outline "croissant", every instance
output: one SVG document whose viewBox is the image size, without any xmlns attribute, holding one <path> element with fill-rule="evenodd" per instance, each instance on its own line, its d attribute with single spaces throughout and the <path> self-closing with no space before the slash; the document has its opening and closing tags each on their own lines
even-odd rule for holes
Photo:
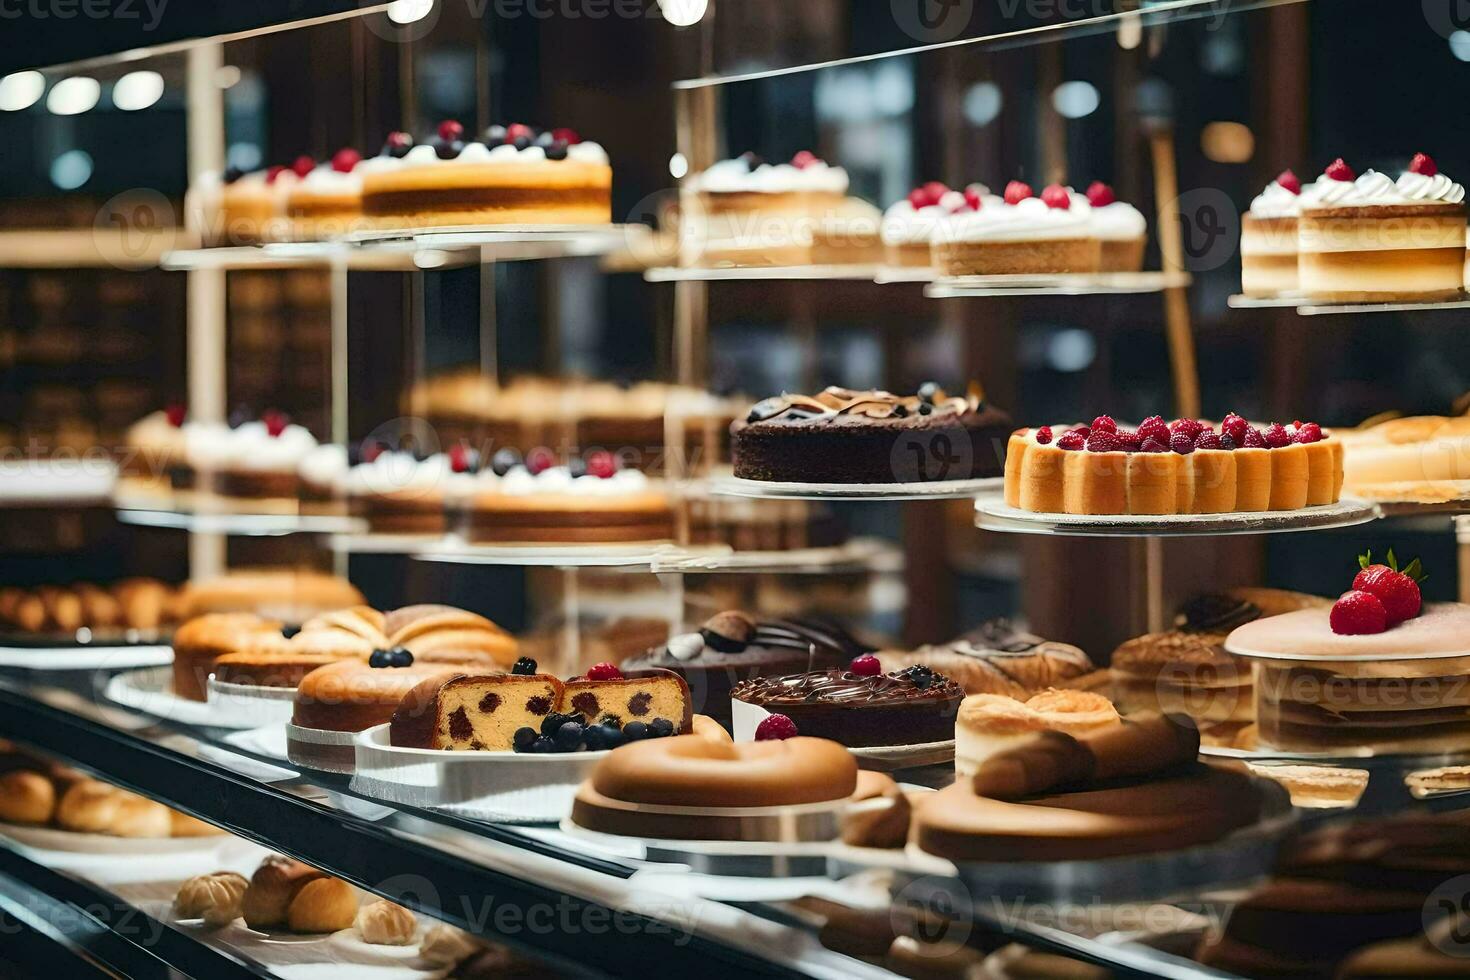
<svg viewBox="0 0 1470 980">
<path fill-rule="evenodd" d="M 175 914 L 184 919 L 202 918 L 207 925 L 218 927 L 227 925 L 242 915 L 241 902 L 249 883 L 242 875 L 231 872 L 216 872 L 190 878 L 183 883 L 175 897 L 174 906 Z"/>
</svg>

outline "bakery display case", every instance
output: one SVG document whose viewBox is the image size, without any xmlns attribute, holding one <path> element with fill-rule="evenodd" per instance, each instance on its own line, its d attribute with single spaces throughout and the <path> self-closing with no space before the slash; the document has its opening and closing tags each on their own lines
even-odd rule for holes
<svg viewBox="0 0 1470 980">
<path fill-rule="evenodd" d="M 601 14 L 399 1 L 168 10 L 143 34 L 114 17 L 67 37 L 45 18 L 20 18 L 0 66 L 0 131 L 40 154 L 0 182 L 0 905 L 0 972 L 119 975 L 464 977 L 700 971 L 718 976 L 1393 976 L 1455 973 L 1470 781 L 1462 627 L 1470 443 L 1461 423 L 1470 366 L 1435 312 L 1465 307 L 1464 142 L 1417 105 L 1348 105 L 1364 43 L 1422 81 L 1424 105 L 1449 112 L 1466 33 L 1436 11 L 1348 12 L 1334 0 L 1173 0 L 938 12 L 923 4 L 652 2 Z"/>
</svg>

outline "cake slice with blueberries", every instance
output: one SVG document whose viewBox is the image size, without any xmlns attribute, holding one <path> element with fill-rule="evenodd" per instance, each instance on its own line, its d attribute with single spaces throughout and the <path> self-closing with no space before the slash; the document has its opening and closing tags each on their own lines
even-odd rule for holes
<svg viewBox="0 0 1470 980">
<path fill-rule="evenodd" d="M 688 685 L 682 677 L 670 670 L 650 669 L 624 672 L 611 663 L 600 663 L 589 669 L 586 675 L 568 680 L 565 685 L 565 704 L 569 710 L 592 720 L 615 722 L 622 729 L 634 721 L 650 725 L 662 719 L 672 723 L 674 734 L 689 734 L 692 730 L 692 703 Z"/>
<path fill-rule="evenodd" d="M 409 691 L 390 720 L 390 742 L 393 746 L 448 750 L 507 751 L 513 747 L 513 737 L 519 728 L 538 728 L 562 701 L 565 685 L 556 677 L 545 674 L 472 674 L 460 673 L 429 678 Z"/>
</svg>

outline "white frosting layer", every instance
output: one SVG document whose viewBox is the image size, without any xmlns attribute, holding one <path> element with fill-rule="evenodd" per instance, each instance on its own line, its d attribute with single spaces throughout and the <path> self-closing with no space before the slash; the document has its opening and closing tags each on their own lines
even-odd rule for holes
<svg viewBox="0 0 1470 980">
<path fill-rule="evenodd" d="M 298 475 L 303 481 L 318 486 L 339 489 L 349 468 L 348 452 L 344 446 L 333 444 L 322 444 L 305 456 L 298 467 Z"/>
<path fill-rule="evenodd" d="M 187 456 L 191 464 L 202 469 L 230 469 L 252 471 L 295 471 L 305 457 L 318 447 L 317 441 L 306 428 L 290 424 L 277 436 L 271 436 L 264 422 L 252 421 L 233 429 L 223 426 L 203 426 L 187 435 Z"/>
<path fill-rule="evenodd" d="M 308 191 L 331 194 L 345 194 L 360 193 L 362 182 L 360 170 L 362 164 L 349 173 L 336 170 L 328 163 L 314 168 L 300 183 L 301 188 Z"/>
<path fill-rule="evenodd" d="M 441 159 L 431 144 L 417 144 L 398 163 L 405 165 L 416 165 L 510 163 L 528 164 L 542 162 L 556 163 L 561 161 L 549 161 L 543 148 L 536 146 L 518 149 L 512 144 L 500 144 L 492 148 L 481 142 L 468 142 L 457 157 L 449 159 Z M 609 160 L 605 150 L 600 144 L 588 141 L 570 145 L 567 149 L 567 160 L 607 165 Z"/>
<path fill-rule="evenodd" d="M 1081 194 L 1068 187 L 1072 210 L 1086 215 L 1090 230 L 1089 234 L 1101 240 L 1118 241 L 1134 240 L 1146 236 L 1146 219 L 1136 208 L 1125 202 L 1117 201 L 1101 207 L 1093 207 L 1085 194 Z"/>
<path fill-rule="evenodd" d="M 1429 176 L 1410 171 L 1406 171 L 1400 175 L 1395 185 L 1397 192 L 1409 201 L 1416 201 L 1446 203 L 1459 203 L 1464 200 L 1465 192 L 1462 186 L 1441 173 Z"/>
<path fill-rule="evenodd" d="M 1336 180 L 1324 173 L 1312 184 L 1304 187 L 1299 204 L 1300 208 L 1307 208 L 1334 204 L 1353 191 L 1356 182 Z"/>
<path fill-rule="evenodd" d="M 717 162 L 701 173 L 693 175 L 687 179 L 685 186 L 688 190 L 721 193 L 743 192 L 782 193 L 801 191 L 823 191 L 846 194 L 849 184 L 847 172 L 842 167 L 831 167 L 820 160 L 802 169 L 789 164 L 763 164 L 751 171 L 743 160 L 731 159 Z"/>
<path fill-rule="evenodd" d="M 534 475 L 523 466 L 515 466 L 502 477 L 487 469 L 474 476 L 472 483 L 467 483 L 462 487 L 466 493 L 494 492 L 510 496 L 524 496 L 554 493 L 594 496 L 611 496 L 640 493 L 648 490 L 650 481 L 642 471 L 627 469 L 618 471 L 606 478 L 589 475 L 573 477 L 569 469 L 563 466 L 551 467 Z"/>
<path fill-rule="evenodd" d="M 355 495 L 367 495 L 400 491 L 428 491 L 441 486 L 451 472 L 446 455 L 438 454 L 421 461 L 415 459 L 411 453 L 396 451 L 384 451 L 370 463 L 363 463 L 353 467 L 345 474 L 344 484 L 348 493 Z"/>
<path fill-rule="evenodd" d="M 1298 216 L 1304 198 L 1312 189 L 1313 185 L 1306 185 L 1301 195 L 1294 193 L 1274 179 L 1262 192 L 1253 199 L 1249 211 L 1252 215 L 1262 218 L 1277 218 Z"/>
<path fill-rule="evenodd" d="M 373 157 L 366 158 L 360 162 L 354 170 L 356 174 L 378 173 L 391 171 L 399 169 L 405 164 L 404 158 L 395 157 L 385 154 L 381 154 Z"/>
<path fill-rule="evenodd" d="M 889 245 L 922 244 L 931 241 L 936 227 L 944 218 L 970 209 L 963 191 L 953 190 L 946 193 L 938 204 L 916 209 L 906 197 L 884 211 L 881 230 L 882 241 Z M 965 190 L 977 190 L 981 195 L 983 207 L 1003 204 L 1002 199 L 994 195 L 982 184 L 971 184 Z"/>
<path fill-rule="evenodd" d="M 936 236 L 947 236 L 950 241 L 1015 241 L 1082 238 L 1090 236 L 1090 210 L 1076 207 L 1066 209 L 1050 207 L 1039 198 L 1032 197 L 1013 205 L 1002 203 L 994 205 L 988 203 L 977 211 L 965 211 L 950 217 L 936 230 Z"/>
</svg>

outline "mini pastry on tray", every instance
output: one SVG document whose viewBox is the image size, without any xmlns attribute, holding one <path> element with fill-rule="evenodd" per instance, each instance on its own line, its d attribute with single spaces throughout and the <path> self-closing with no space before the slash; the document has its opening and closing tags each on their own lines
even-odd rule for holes
<svg viewBox="0 0 1470 980">
<path fill-rule="evenodd" d="M 293 932 L 312 934 L 326 934 L 350 927 L 355 919 L 359 904 L 358 894 L 352 886 L 302 862 L 280 855 L 271 855 L 264 860 L 252 876 L 240 899 L 241 914 L 248 926 L 254 929 L 288 929 Z"/>
<path fill-rule="evenodd" d="M 977 694 L 967 696 L 961 703 L 955 724 L 955 765 L 957 776 L 970 776 L 990 757 L 1029 741 L 1039 732 L 1056 731 L 1081 738 L 1120 724 L 1119 712 L 1108 698 L 1092 692 L 1050 689 L 1034 695 L 1023 701 L 1003 695 Z"/>
<path fill-rule="evenodd" d="M 916 395 L 902 396 L 878 390 L 860 391 L 831 386 L 816 396 L 786 394 L 761 401 L 751 408 L 745 419 L 731 425 L 735 477 L 763 481 L 832 484 L 881 484 L 967 480 L 999 476 L 1010 419 L 1005 412 L 985 402 L 979 386 L 973 383 L 965 395 L 951 395 L 932 381 L 921 386 Z"/>
<path fill-rule="evenodd" d="M 1370 169 L 1358 175 L 1339 157 L 1303 196 L 1299 221 L 1299 275 L 1301 291 L 1311 298 L 1332 302 L 1420 302 L 1456 299 L 1464 295 L 1466 235 L 1466 210 L 1463 187 L 1439 171 L 1432 158 L 1418 152 L 1397 180 Z"/>
<path fill-rule="evenodd" d="M 732 609 L 712 617 L 697 631 L 670 637 L 665 645 L 623 663 L 624 670 L 669 669 L 686 680 L 695 709 L 728 727 L 731 723 L 730 690 L 737 683 L 758 676 L 789 674 L 804 670 L 840 669 L 869 649 L 839 627 L 825 622 L 757 618 Z"/>
<path fill-rule="evenodd" d="M 181 919 L 202 919 L 208 926 L 221 927 L 229 924 L 242 916 L 242 899 L 250 881 L 238 873 L 220 871 L 190 878 L 181 885 L 174 900 L 173 913 Z"/>
<path fill-rule="evenodd" d="M 447 528 L 445 494 L 451 472 L 448 457 L 441 453 L 421 458 L 412 453 L 385 449 L 381 444 L 369 441 L 360 446 L 359 460 L 341 479 L 348 506 L 352 513 L 365 519 L 372 533 L 433 536 L 443 534 Z"/>
<path fill-rule="evenodd" d="M 83 629 L 90 631 L 92 642 L 100 642 L 121 631 L 153 632 L 173 622 L 176 588 L 155 579 L 134 578 L 108 586 L 79 581 L 65 586 L 49 585 L 29 589 L 0 588 L 0 630 L 12 630 L 23 633 L 73 635 Z"/>
<path fill-rule="evenodd" d="M 920 665 L 884 675 L 877 658 L 867 653 L 855 659 L 847 669 L 761 677 L 739 682 L 730 692 L 737 715 L 743 704 L 786 717 L 805 735 L 832 740 L 849 747 L 898 746 L 951 741 L 955 736 L 955 720 L 964 691 L 948 678 Z"/>
<path fill-rule="evenodd" d="M 238 168 L 230 167 L 221 174 L 207 174 L 189 187 L 185 208 L 198 221 L 206 246 L 242 246 L 282 240 L 286 237 L 285 202 L 290 187 L 313 169 L 314 163 L 309 157 L 301 157 L 290 167 L 277 165 L 245 174 Z"/>
<path fill-rule="evenodd" d="M 271 410 L 263 413 L 258 420 L 232 419 L 232 426 L 192 432 L 187 447 L 187 460 L 195 475 L 196 487 L 194 506 L 200 509 L 210 505 L 202 490 L 236 505 L 295 513 L 297 506 L 299 465 L 319 444 L 307 429 L 294 423 L 282 412 Z"/>
<path fill-rule="evenodd" d="M 374 945 L 406 946 L 414 942 L 417 932 L 417 920 L 411 911 L 395 903 L 383 899 L 362 906 L 357 912 L 354 926 L 364 942 Z"/>
<path fill-rule="evenodd" d="M 1098 416 L 1090 426 L 1045 426 L 1013 432 L 1006 452 L 1005 504 L 1031 512 L 1085 515 L 1169 515 L 1292 510 L 1338 502 L 1343 480 L 1343 445 L 1315 423 L 1299 423 L 1290 428 L 1274 423 L 1259 427 L 1232 413 L 1216 428 L 1189 418 L 1168 423 L 1154 415 L 1135 429 L 1120 426 L 1109 416 Z"/>
<path fill-rule="evenodd" d="M 217 835 L 220 831 L 175 811 L 162 804 L 111 785 L 41 761 L 17 756 L 1 760 L 8 768 L 0 777 L 0 821 L 35 826 L 51 826 L 76 833 L 98 834 L 117 837 L 148 838 L 190 837 Z"/>
<path fill-rule="evenodd" d="M 985 202 L 1000 203 L 1001 199 L 991 194 L 984 184 L 970 184 L 962 190 L 953 190 L 941 182 L 931 181 L 915 189 L 884 212 L 881 231 L 884 248 L 884 261 L 888 266 L 902 268 L 931 268 L 933 264 L 932 245 L 935 232 L 945 218 L 967 209 L 978 209 Z"/>
<path fill-rule="evenodd" d="M 652 480 L 637 469 L 623 469 L 613 453 L 601 449 L 558 466 L 549 452 L 542 449 L 524 460 L 513 450 L 502 450 L 482 469 L 477 452 L 461 444 L 450 448 L 449 465 L 456 478 L 449 484 L 448 501 L 451 522 L 470 542 L 583 543 L 652 542 L 674 537 L 674 513 L 662 480 Z"/>
<path fill-rule="evenodd" d="M 935 232 L 932 250 L 937 271 L 944 276 L 1005 275 L 1042 275 L 1098 272 L 1101 266 L 1101 241 L 1093 232 L 1087 208 L 1073 207 L 1073 199 L 1066 186 L 1051 184 L 1037 196 L 1029 185 L 1019 181 L 1009 182 L 1000 201 L 981 202 L 979 207 L 966 209 L 942 221 Z"/>
<path fill-rule="evenodd" d="M 912 650 L 879 651 L 877 655 L 885 672 L 898 671 L 914 665 L 923 665 L 954 680 L 968 694 L 995 694 L 1021 700 L 1049 688 L 1082 688 L 1107 687 L 1107 672 L 1099 670 L 1079 647 L 1044 639 L 1019 629 L 1004 618 L 987 622 L 949 643 L 922 646 Z"/>
<path fill-rule="evenodd" d="M 692 266 L 781 266 L 815 264 L 877 263 L 881 257 L 880 212 L 871 204 L 848 196 L 848 175 L 844 169 L 830 166 L 808 151 L 801 151 L 787 164 L 770 165 L 752 153 L 716 163 L 704 171 L 687 177 L 681 188 L 680 264 Z"/>
<path fill-rule="evenodd" d="M 1255 198 L 1241 220 L 1240 252 L 1242 294 L 1253 297 L 1270 298 L 1293 295 L 1298 292 L 1298 222 L 1303 199 L 1303 188 L 1299 178 L 1289 169 L 1282 172 Z"/>
<path fill-rule="evenodd" d="M 394 133 L 383 155 L 363 163 L 362 206 L 368 222 L 379 228 L 404 228 L 449 225 L 568 225 L 605 224 L 611 220 L 611 168 L 604 148 L 563 127 L 541 131 L 522 124 L 492 125 L 477 139 L 466 140 L 463 125 L 451 120 L 440 123 L 432 139 L 403 150 L 404 136 Z"/>
<path fill-rule="evenodd" d="M 1470 417 L 1421 416 L 1391 419 L 1353 429 L 1334 431 L 1344 446 L 1344 488 L 1349 492 L 1372 500 L 1432 503 L 1470 497 Z"/>
</svg>

